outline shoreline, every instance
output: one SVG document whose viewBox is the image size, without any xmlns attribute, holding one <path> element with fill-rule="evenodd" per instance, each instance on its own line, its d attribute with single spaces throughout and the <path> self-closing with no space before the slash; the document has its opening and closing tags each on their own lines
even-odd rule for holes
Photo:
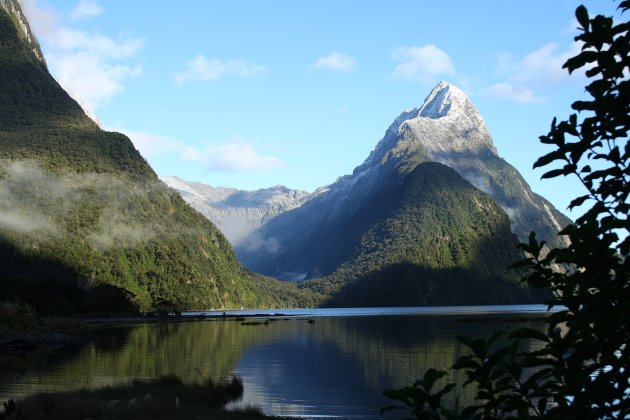
<svg viewBox="0 0 630 420">
<path fill-rule="evenodd" d="M 324 313 L 318 314 L 316 310 L 310 313 L 310 308 L 304 308 L 305 313 L 295 313 L 295 309 L 283 310 L 218 311 L 160 314 L 116 316 L 112 315 L 76 317 L 53 316 L 40 318 L 38 326 L 28 330 L 16 330 L 0 325 L 0 354 L 23 354 L 37 350 L 52 349 L 65 346 L 85 344 L 89 342 L 94 331 L 104 328 L 129 327 L 142 324 L 172 323 L 210 321 L 236 321 L 246 325 L 253 325 L 252 320 L 263 319 L 273 321 L 282 319 L 287 320 L 307 320 L 314 323 L 313 317 L 330 316 L 376 316 L 415 315 L 419 316 L 438 315 L 457 317 L 459 322 L 488 322 L 492 321 L 523 322 L 544 318 L 549 312 L 527 310 L 502 312 L 488 309 L 497 307 L 473 307 L 479 311 L 470 312 L 456 311 L 436 312 L 436 307 L 427 307 L 423 311 L 404 313 L 397 312 L 351 313 L 355 310 L 363 310 L 371 308 L 350 308 L 348 313 Z M 453 309 L 461 307 L 441 307 L 441 309 Z"/>
</svg>

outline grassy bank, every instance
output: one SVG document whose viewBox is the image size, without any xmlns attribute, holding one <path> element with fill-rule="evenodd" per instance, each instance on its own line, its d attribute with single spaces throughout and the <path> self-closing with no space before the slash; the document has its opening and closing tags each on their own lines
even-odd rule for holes
<svg viewBox="0 0 630 420">
<path fill-rule="evenodd" d="M 149 419 L 153 420 L 238 419 L 255 419 L 265 418 L 259 409 L 254 407 L 239 411 L 228 411 L 224 409 L 225 405 L 240 398 L 243 392 L 243 383 L 237 377 L 226 383 L 215 383 L 211 381 L 193 384 L 185 384 L 176 376 L 166 376 L 158 379 L 141 381 L 137 380 L 130 383 L 104 387 L 99 389 L 67 392 L 36 394 L 21 400 L 4 402 L 4 411 L 0 410 L 0 420 L 18 419 L 31 420 L 86 420 L 104 420 Z"/>
</svg>

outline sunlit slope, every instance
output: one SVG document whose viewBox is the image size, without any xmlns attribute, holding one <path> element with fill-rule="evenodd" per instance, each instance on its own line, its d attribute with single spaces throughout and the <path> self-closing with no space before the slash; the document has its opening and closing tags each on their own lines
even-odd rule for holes
<svg viewBox="0 0 630 420">
<path fill-rule="evenodd" d="M 32 303 L 42 312 L 110 312 L 165 309 L 195 309 L 282 306 L 304 304 L 294 287 L 263 278 L 255 278 L 241 266 L 227 241 L 212 223 L 190 208 L 176 193 L 161 182 L 127 137 L 121 134 L 102 131 L 48 73 L 45 63 L 38 59 L 22 28 L 15 25 L 15 17 L 0 6 L 0 279 L 3 299 L 24 300 Z"/>
<path fill-rule="evenodd" d="M 353 252 L 332 274 L 321 279 L 304 282 L 301 286 L 328 295 L 327 306 L 404 306 L 437 305 L 502 304 L 521 302 L 540 302 L 544 297 L 518 284 L 518 273 L 508 271 L 509 265 L 522 257 L 516 249 L 517 239 L 510 229 L 510 220 L 503 210 L 485 193 L 474 187 L 449 167 L 435 162 L 420 163 L 413 171 L 383 185 L 352 219 L 346 229 L 354 235 L 345 238 Z"/>
<path fill-rule="evenodd" d="M 527 241 L 530 231 L 536 231 L 538 236 L 554 246 L 563 246 L 565 239 L 556 233 L 571 221 L 558 211 L 546 200 L 533 192 L 516 169 L 500 157 L 484 121 L 481 115 L 472 102 L 460 89 L 443 81 L 432 90 L 421 107 L 402 112 L 390 126 L 365 161 L 350 174 L 340 177 L 334 182 L 313 192 L 301 206 L 277 215 L 238 244 L 236 250 L 246 266 L 256 271 L 292 280 L 311 279 L 331 274 L 353 253 L 351 233 L 345 226 L 358 226 L 356 219 L 369 208 L 372 213 L 377 213 L 391 204 L 383 198 L 374 201 L 383 189 L 414 172 L 417 167 L 427 162 L 438 162 L 452 169 L 462 178 L 492 199 L 509 218 L 510 228 L 520 241 Z M 432 257 L 439 260 L 440 253 Z M 437 224 L 449 221 L 436 220 Z M 447 191 L 451 186 L 444 184 Z"/>
</svg>

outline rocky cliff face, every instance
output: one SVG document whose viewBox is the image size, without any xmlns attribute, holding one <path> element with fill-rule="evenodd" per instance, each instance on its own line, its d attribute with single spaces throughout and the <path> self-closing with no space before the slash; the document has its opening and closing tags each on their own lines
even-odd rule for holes
<svg viewBox="0 0 630 420">
<path fill-rule="evenodd" d="M 510 217 L 512 228 L 521 241 L 525 241 L 533 229 L 539 236 L 558 246 L 565 245 L 563 238 L 557 237 L 556 232 L 571 221 L 558 211 L 544 198 L 534 193 L 515 168 L 499 156 L 483 119 L 469 98 L 458 88 L 446 82 L 442 81 L 433 89 L 420 108 L 402 113 L 391 126 L 365 163 L 357 168 L 359 172 L 381 165 L 394 165 L 405 171 L 413 170 L 417 163 L 412 157 L 422 156 L 453 168 L 464 178 L 476 187 L 492 196 Z"/>
<path fill-rule="evenodd" d="M 290 285 L 252 275 L 240 264 L 227 240 L 213 224 L 185 203 L 177 193 L 163 184 L 129 139 L 121 134 L 101 130 L 49 74 L 17 2 L 3 1 L 0 10 L 0 264 L 2 299 L 31 303 L 40 314 L 96 314 L 144 311 L 255 307 L 307 305 Z"/>
<path fill-rule="evenodd" d="M 278 186 L 252 191 L 248 191 L 230 188 L 213 187 L 209 185 L 197 182 L 190 182 L 174 176 L 159 177 L 164 182 L 179 193 L 191 206 L 212 221 L 223 233 L 233 246 L 240 245 L 245 238 L 268 221 L 280 214 L 300 206 L 310 197 L 308 192 L 289 189 L 283 186 Z"/>
<path fill-rule="evenodd" d="M 453 169 L 462 177 L 480 190 L 490 195 L 509 217 L 512 230 L 523 242 L 532 230 L 553 245 L 562 245 L 560 238 L 556 235 L 559 229 L 571 222 L 547 201 L 533 192 L 516 169 L 499 156 L 481 116 L 467 96 L 455 86 L 442 81 L 430 93 L 420 108 L 403 112 L 386 131 L 385 135 L 365 161 L 354 170 L 352 174 L 341 177 L 331 185 L 318 189 L 299 207 L 279 215 L 251 234 L 235 249 L 246 265 L 255 270 L 285 278 L 316 277 L 330 273 L 352 254 L 352 250 L 343 249 L 343 239 L 338 236 L 375 193 L 394 177 L 402 178 L 427 161 L 439 162 Z"/>
<path fill-rule="evenodd" d="M 32 31 L 20 4 L 18 0 L 0 0 L 0 6 L 6 11 L 13 21 L 18 31 L 19 36 L 23 38 L 29 46 L 34 55 L 42 64 L 46 65 L 43 53 L 42 53 L 38 42 Z"/>
</svg>

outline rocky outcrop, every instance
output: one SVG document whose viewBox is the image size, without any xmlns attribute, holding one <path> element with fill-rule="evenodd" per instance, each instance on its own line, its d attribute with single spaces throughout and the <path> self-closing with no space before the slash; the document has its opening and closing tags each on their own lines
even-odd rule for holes
<svg viewBox="0 0 630 420">
<path fill-rule="evenodd" d="M 243 239 L 270 220 L 280 214 L 300 206 L 309 198 L 309 194 L 304 191 L 289 189 L 283 186 L 278 186 L 252 191 L 248 191 L 231 188 L 214 187 L 203 183 L 186 181 L 174 176 L 162 176 L 161 180 L 174 189 L 195 209 L 212 221 L 223 233 L 232 245 L 240 245 Z"/>
<path fill-rule="evenodd" d="M 31 49 L 35 57 L 44 65 L 46 65 L 45 59 L 40 47 L 39 43 L 31 30 L 30 26 L 18 0 L 0 0 L 0 5 L 9 15 L 14 22 L 19 31 L 20 36 L 22 36 Z"/>
</svg>

